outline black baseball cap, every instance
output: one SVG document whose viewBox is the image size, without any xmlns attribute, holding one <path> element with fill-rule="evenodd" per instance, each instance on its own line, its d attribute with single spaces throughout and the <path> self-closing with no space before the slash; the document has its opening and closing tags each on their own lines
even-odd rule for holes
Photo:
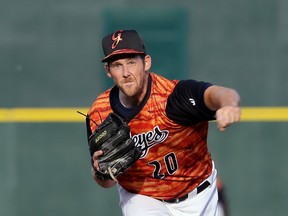
<svg viewBox="0 0 288 216">
<path fill-rule="evenodd" d="M 146 55 L 146 51 L 144 43 L 142 39 L 136 30 L 118 30 L 104 37 L 102 41 L 102 46 L 105 57 L 103 58 L 101 62 L 107 62 L 113 56 L 124 54 L 141 54 Z"/>
</svg>

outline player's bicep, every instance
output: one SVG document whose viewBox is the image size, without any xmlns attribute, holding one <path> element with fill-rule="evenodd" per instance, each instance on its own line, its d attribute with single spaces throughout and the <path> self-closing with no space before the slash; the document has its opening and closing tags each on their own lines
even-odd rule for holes
<svg viewBox="0 0 288 216">
<path fill-rule="evenodd" d="M 212 110 L 217 110 L 220 106 L 219 102 L 218 101 L 216 96 L 214 96 L 218 94 L 216 93 L 220 91 L 224 88 L 219 86 L 214 85 L 209 87 L 205 90 L 204 95 L 204 102 L 207 107 Z"/>
</svg>

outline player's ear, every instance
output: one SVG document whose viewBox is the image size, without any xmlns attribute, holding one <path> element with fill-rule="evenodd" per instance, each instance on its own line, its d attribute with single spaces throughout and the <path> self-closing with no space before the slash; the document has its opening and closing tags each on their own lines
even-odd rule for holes
<svg viewBox="0 0 288 216">
<path fill-rule="evenodd" d="M 145 71 L 149 71 L 151 67 L 152 63 L 152 60 L 150 55 L 146 55 L 144 61 Z"/>
<path fill-rule="evenodd" d="M 108 77 L 111 78 L 111 74 L 108 63 L 105 63 L 104 66 L 104 68 Z"/>
</svg>

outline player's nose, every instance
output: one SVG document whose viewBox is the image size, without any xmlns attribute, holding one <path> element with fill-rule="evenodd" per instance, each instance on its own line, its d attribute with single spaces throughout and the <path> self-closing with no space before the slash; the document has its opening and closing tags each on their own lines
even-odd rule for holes
<svg viewBox="0 0 288 216">
<path fill-rule="evenodd" d="M 130 74 L 129 67 L 127 65 L 123 65 L 122 69 L 122 73 L 123 77 L 128 77 Z"/>
</svg>

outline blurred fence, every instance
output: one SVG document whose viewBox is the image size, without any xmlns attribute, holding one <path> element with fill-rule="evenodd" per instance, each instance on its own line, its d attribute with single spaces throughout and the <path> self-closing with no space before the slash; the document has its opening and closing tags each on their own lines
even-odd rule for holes
<svg viewBox="0 0 288 216">
<path fill-rule="evenodd" d="M 149 53 L 152 57 L 152 71 L 166 76 L 172 79 L 197 79 L 234 88 L 241 94 L 241 103 L 244 108 L 242 122 L 233 126 L 223 133 L 218 132 L 214 122 L 210 124 L 209 147 L 216 163 L 219 173 L 227 188 L 231 212 L 231 216 L 251 215 L 255 216 L 286 215 L 286 204 L 288 200 L 288 191 L 285 186 L 288 179 L 287 160 L 287 104 L 288 92 L 286 88 L 288 81 L 288 0 L 242 0 L 200 1 L 148 0 L 140 2 L 128 0 L 86 0 L 80 1 L 72 0 L 52 1 L 36 0 L 3 0 L 0 7 L 0 146 L 0 215 L 10 216 L 47 215 L 121 215 L 118 206 L 118 196 L 115 188 L 106 190 L 97 186 L 90 177 L 90 164 L 87 146 L 84 119 L 76 110 L 85 112 L 99 93 L 113 84 L 107 77 L 100 61 L 102 55 L 101 40 L 104 35 L 116 29 L 136 28 L 142 35 Z"/>
<path fill-rule="evenodd" d="M 103 189 L 96 185 L 90 176 L 90 163 L 87 145 L 84 117 L 78 114 L 77 111 L 86 112 L 88 108 L 26 108 L 0 109 L 0 135 L 1 139 L 0 164 L 1 173 L 0 178 L 0 215 L 22 216 L 29 215 L 97 215 L 121 215 L 118 207 L 118 195 L 115 188 L 109 189 Z M 288 120 L 288 107 L 244 107 L 241 123 L 234 125 L 223 133 L 217 131 L 215 123 L 211 123 L 208 144 L 216 163 L 219 174 L 225 184 L 231 215 L 285 215 L 285 211 L 288 193 L 284 186 L 288 179 L 288 172 L 286 168 L 288 161 L 286 154 L 288 148 L 286 144 Z"/>
</svg>

